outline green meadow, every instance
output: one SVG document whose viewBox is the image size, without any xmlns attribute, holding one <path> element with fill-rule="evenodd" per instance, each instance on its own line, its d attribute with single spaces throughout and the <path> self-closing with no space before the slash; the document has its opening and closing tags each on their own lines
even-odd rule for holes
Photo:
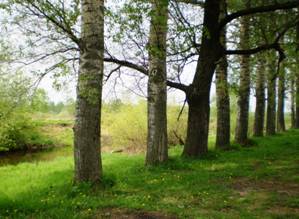
<svg viewBox="0 0 299 219">
<path fill-rule="evenodd" d="M 170 160 L 165 164 L 157 167 L 149 168 L 144 167 L 144 154 L 104 152 L 103 157 L 104 181 L 102 187 L 95 188 L 88 184 L 73 186 L 73 159 L 71 146 L 49 149 L 28 155 L 22 155 L 15 159 L 2 160 L 0 171 L 0 218 L 299 218 L 299 130 L 289 130 L 288 132 L 270 137 L 252 138 L 253 145 L 246 147 L 241 147 L 235 144 L 230 151 L 211 151 L 204 157 L 198 160 L 188 160 L 181 157 L 182 146 L 175 146 L 170 148 Z M 60 135 L 70 131 L 68 125 Z M 56 142 L 66 138 L 57 138 Z"/>
</svg>

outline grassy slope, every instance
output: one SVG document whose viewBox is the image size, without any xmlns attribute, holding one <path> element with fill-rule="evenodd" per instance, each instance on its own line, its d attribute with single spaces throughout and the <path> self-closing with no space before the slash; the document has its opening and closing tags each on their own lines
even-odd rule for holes
<svg viewBox="0 0 299 219">
<path fill-rule="evenodd" d="M 103 159 L 106 189 L 91 190 L 87 184 L 77 187 L 72 186 L 73 166 L 72 157 L 59 157 L 52 161 L 33 163 L 24 163 L 13 166 L 0 167 L 0 217 L 17 218 L 92 218 L 96 215 L 101 215 L 102 209 L 131 209 L 131 211 L 141 211 L 160 212 L 176 215 L 181 218 L 299 218 L 299 156 L 299 131 L 293 130 L 281 135 L 256 139 L 257 145 L 250 148 L 236 148 L 232 151 L 222 152 L 213 152 L 201 160 L 183 160 L 180 156 L 181 148 L 171 149 L 171 159 L 166 165 L 151 169 L 143 168 L 144 159 L 142 155 L 104 154 Z"/>
</svg>

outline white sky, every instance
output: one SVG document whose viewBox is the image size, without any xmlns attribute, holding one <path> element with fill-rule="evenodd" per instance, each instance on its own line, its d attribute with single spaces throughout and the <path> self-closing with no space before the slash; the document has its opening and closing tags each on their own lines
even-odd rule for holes
<svg viewBox="0 0 299 219">
<path fill-rule="evenodd" d="M 40 83 L 40 87 L 46 90 L 51 101 L 58 102 L 62 101 L 66 101 L 67 99 L 71 98 L 75 99 L 76 95 L 76 83 L 73 79 L 68 81 L 66 86 L 62 90 L 58 91 L 53 87 L 53 80 L 50 76 L 46 76 Z M 107 100 L 116 98 L 125 99 L 130 101 L 135 102 L 141 98 L 140 97 L 119 84 L 117 86 L 115 90 L 113 86 L 113 81 L 110 81 L 105 87 L 104 85 L 103 96 L 104 100 Z M 185 100 L 185 96 L 183 92 L 176 90 L 172 89 L 168 94 L 168 99 L 170 103 L 182 104 Z M 190 84 L 192 80 L 196 67 L 196 63 L 188 65 L 184 70 L 184 74 L 182 76 L 182 81 L 186 84 Z M 22 34 L 14 34 L 13 37 L 13 41 L 20 43 L 22 40 Z M 34 68 L 38 69 L 42 69 L 46 68 L 42 63 L 38 63 Z M 255 106 L 255 98 L 251 97 L 251 110 L 253 110 Z M 211 99 L 215 94 L 215 85 L 213 82 L 211 92 Z M 126 78 L 126 81 L 130 81 L 128 87 L 134 84 L 129 78 Z M 146 91 L 146 88 L 142 90 Z"/>
</svg>

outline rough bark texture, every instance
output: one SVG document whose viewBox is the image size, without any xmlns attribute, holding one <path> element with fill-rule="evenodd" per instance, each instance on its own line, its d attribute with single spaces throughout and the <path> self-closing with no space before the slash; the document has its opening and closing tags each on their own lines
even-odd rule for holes
<svg viewBox="0 0 299 219">
<path fill-rule="evenodd" d="M 297 69 L 296 76 L 296 94 L 295 99 L 296 105 L 295 105 L 296 110 L 295 123 L 295 128 L 299 128 L 299 72 Z M 297 48 L 296 49 L 297 53 L 297 57 L 296 62 L 297 60 L 297 66 L 299 66 L 299 57 L 298 59 L 299 53 L 299 24 L 297 24 L 296 33 Z M 299 12 L 299 7 L 297 9 Z"/>
<path fill-rule="evenodd" d="M 229 147 L 230 143 L 230 105 L 229 88 L 227 76 L 227 69 L 228 65 L 226 56 L 223 56 L 216 70 L 216 92 L 217 114 L 217 123 L 216 144 L 216 148 L 225 149 Z M 226 48 L 226 29 L 224 28 L 221 34 L 220 39 L 223 48 Z M 224 18 L 226 15 L 226 5 L 225 1 L 222 1 L 221 9 L 220 14 L 220 18 Z"/>
<path fill-rule="evenodd" d="M 268 63 L 267 82 L 267 115 L 266 130 L 266 134 L 269 135 L 274 135 L 276 132 L 276 84 L 276 78 L 277 80 L 276 71 L 276 66 L 275 57 L 276 56 L 272 55 L 268 58 L 269 64 Z"/>
<path fill-rule="evenodd" d="M 248 142 L 248 125 L 249 109 L 250 87 L 250 59 L 249 55 L 244 55 L 240 57 L 240 82 L 238 96 L 238 104 L 237 102 L 238 107 L 236 127 L 235 134 L 235 140 L 237 144 L 246 145 Z M 250 26 L 250 18 L 247 16 L 241 18 L 240 23 L 240 48 L 245 49 L 249 48 L 249 44 L 250 32 L 249 28 Z M 246 1 L 246 7 L 249 8 L 250 6 L 250 1 Z"/>
<path fill-rule="evenodd" d="M 296 91 L 295 100 L 296 104 L 295 105 L 296 111 L 295 124 L 295 128 L 299 128 L 299 71 L 296 76 Z"/>
<path fill-rule="evenodd" d="M 103 73 L 104 32 L 104 0 L 82 0 L 81 3 L 82 12 L 81 35 L 82 42 L 80 54 L 80 65 L 77 89 L 77 95 L 76 118 L 74 129 L 74 147 L 75 169 L 75 182 L 88 182 L 95 183 L 100 182 L 102 173 L 100 149 L 100 132 L 101 110 L 102 83 Z"/>
<path fill-rule="evenodd" d="M 247 54 L 260 51 L 265 49 L 269 49 L 269 47 L 260 47 L 260 49 L 233 51 L 225 51 L 220 42 L 220 35 L 221 29 L 229 22 L 239 17 L 262 12 L 274 11 L 280 9 L 295 7 L 296 3 L 288 4 L 275 4 L 273 5 L 242 10 L 227 16 L 226 18 L 219 21 L 220 10 L 221 0 L 206 0 L 204 3 L 204 20 L 202 28 L 203 32 L 201 40 L 198 62 L 194 78 L 191 85 L 183 87 L 186 93 L 187 101 L 189 105 L 187 132 L 187 138 L 183 152 L 183 156 L 192 157 L 198 157 L 207 152 L 208 148 L 207 146 L 208 140 L 209 122 L 210 110 L 209 99 L 211 85 L 214 72 L 215 72 L 216 64 L 223 55 L 224 54 Z"/>
<path fill-rule="evenodd" d="M 256 75 L 256 104 L 255 113 L 254 124 L 254 128 L 253 132 L 254 136 L 263 136 L 264 127 L 265 111 L 265 60 L 264 60 L 261 55 L 259 58 L 257 70 Z"/>
<path fill-rule="evenodd" d="M 152 0 L 152 11 L 149 44 L 149 55 L 150 59 L 149 64 L 148 96 L 148 133 L 147 144 L 146 165 L 154 165 L 166 161 L 168 158 L 167 133 L 167 88 L 166 81 L 167 77 L 166 62 L 166 44 L 167 32 L 168 10 L 168 0 Z"/>
<path fill-rule="evenodd" d="M 295 107 L 295 83 L 294 78 L 291 78 L 290 92 L 291 94 L 291 128 L 295 128 L 296 126 L 296 114 L 295 110 L 296 112 Z"/>
<path fill-rule="evenodd" d="M 223 50 L 219 38 L 219 28 L 220 0 L 207 0 L 205 2 L 203 30 L 207 31 L 202 37 L 200 53 L 200 56 L 205 58 L 199 58 L 194 78 L 186 93 L 187 99 L 189 105 L 187 135 L 186 141 L 183 153 L 183 156 L 192 157 L 198 157 L 208 151 L 208 135 L 209 127 L 210 105 L 210 91 L 213 75 L 215 71 L 217 61 L 220 59 L 223 54 Z"/>
<path fill-rule="evenodd" d="M 279 73 L 278 92 L 278 97 L 277 116 L 277 130 L 278 132 L 282 132 L 285 131 L 285 118 L 284 114 L 285 100 L 285 69 L 283 65 Z"/>
</svg>

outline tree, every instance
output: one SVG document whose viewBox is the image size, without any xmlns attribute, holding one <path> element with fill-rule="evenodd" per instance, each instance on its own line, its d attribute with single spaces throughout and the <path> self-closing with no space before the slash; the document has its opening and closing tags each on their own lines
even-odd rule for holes
<svg viewBox="0 0 299 219">
<path fill-rule="evenodd" d="M 240 57 L 240 82 L 238 94 L 238 107 L 236 127 L 235 134 L 235 142 L 242 145 L 246 145 L 248 140 L 248 131 L 249 109 L 250 87 L 250 55 L 244 55 Z M 246 16 L 241 18 L 240 25 L 240 49 L 245 50 L 243 49 L 249 48 L 250 26 L 250 17 Z M 246 8 L 250 8 L 250 0 L 246 0 Z"/>
<path fill-rule="evenodd" d="M 223 18 L 220 18 L 221 1 L 217 0 L 207 0 L 203 3 L 197 4 L 204 9 L 204 18 L 203 25 L 199 24 L 194 28 L 182 29 L 189 41 L 188 47 L 175 51 L 174 57 L 179 53 L 185 64 L 189 57 L 194 57 L 198 58 L 196 71 L 191 85 L 185 85 L 175 80 L 167 80 L 167 85 L 185 92 L 187 101 L 189 105 L 188 112 L 188 126 L 186 143 L 184 149 L 183 155 L 193 157 L 197 157 L 207 152 L 209 122 L 210 106 L 209 108 L 210 90 L 213 76 L 218 62 L 223 55 L 247 55 L 257 53 L 261 51 L 273 49 L 281 51 L 279 43 L 280 35 L 271 43 L 262 44 L 254 48 L 249 48 L 238 50 L 234 50 L 224 49 L 220 41 L 221 31 L 231 22 L 239 18 L 250 15 L 260 13 L 266 13 L 278 10 L 290 9 L 298 6 L 299 2 L 294 0 L 281 3 L 276 3 L 244 9 L 235 12 L 227 15 Z M 72 49 L 77 52 L 79 48 L 82 56 L 84 40 L 82 40 L 74 33 L 76 29 L 74 24 L 77 17 L 79 17 L 77 13 L 66 13 L 63 9 L 55 7 L 47 1 L 26 1 L 30 5 L 38 6 L 42 3 L 42 10 L 37 10 L 41 7 L 34 8 L 30 13 L 45 19 L 48 23 L 53 25 L 58 32 L 76 45 L 75 48 L 71 47 L 63 48 L 63 51 Z M 116 58 L 107 52 L 104 61 L 112 63 L 139 71 L 146 75 L 149 73 L 147 62 L 140 61 L 136 64 L 127 59 L 123 60 Z M 198 33 L 194 31 L 197 29 L 203 30 L 199 34 L 201 39 L 201 43 L 197 43 Z M 130 17 L 132 22 L 129 27 L 134 26 L 134 18 Z M 72 22 L 67 22 L 70 16 Z M 70 60 L 77 60 L 76 56 Z M 185 20 L 181 17 L 180 22 Z M 19 1 L 22 5 L 24 1 Z M 49 9 L 52 13 L 47 13 Z M 185 22 L 187 26 L 189 22 Z M 64 1 L 59 1 L 59 4 Z M 177 59 L 171 61 L 175 62 Z"/>
<path fill-rule="evenodd" d="M 278 42 L 281 36 L 277 37 L 274 43 L 262 45 L 252 49 L 230 50 L 223 50 L 220 41 L 220 30 L 230 22 L 238 18 L 248 15 L 259 13 L 264 13 L 281 9 L 295 8 L 299 3 L 296 1 L 250 8 L 239 11 L 226 16 L 224 19 L 219 20 L 220 8 L 220 1 L 212 0 L 206 0 L 204 7 L 204 18 L 203 27 L 204 33 L 202 37 L 196 71 L 191 85 L 184 88 L 189 106 L 188 111 L 188 119 L 187 138 L 183 153 L 184 156 L 193 157 L 197 157 L 207 152 L 208 148 L 208 138 L 209 122 L 210 108 L 209 104 L 210 90 L 213 76 L 217 62 L 223 54 L 238 54 L 245 55 L 257 53 L 264 50 L 272 49 L 281 50 Z"/>
<path fill-rule="evenodd" d="M 297 69 L 296 76 L 296 96 L 295 100 L 296 104 L 296 110 L 295 123 L 296 121 L 295 125 L 295 128 L 299 128 L 299 72 Z M 296 27 L 297 27 L 296 30 L 296 43 L 297 45 L 296 49 L 297 55 L 299 52 L 299 22 Z M 296 60 L 298 66 L 298 60 L 299 62 L 298 54 Z M 299 6 L 297 9 L 299 10 Z"/>
<path fill-rule="evenodd" d="M 278 132 L 282 132 L 286 130 L 285 123 L 285 114 L 284 110 L 285 106 L 285 68 L 284 64 L 280 69 L 278 77 L 279 81 L 278 82 L 278 97 L 277 116 L 277 130 Z"/>
<path fill-rule="evenodd" d="M 168 158 L 167 131 L 167 113 L 166 109 L 167 101 L 167 86 L 166 81 L 167 77 L 166 62 L 166 44 L 167 32 L 168 10 L 168 0 L 152 0 L 151 23 L 149 38 L 149 57 L 148 92 L 148 133 L 147 144 L 146 165 L 154 165 L 166 161 Z"/>
<path fill-rule="evenodd" d="M 63 71 L 73 69 L 67 65 L 77 66 L 79 60 L 79 68 L 77 88 L 77 95 L 76 118 L 74 129 L 74 139 L 75 175 L 74 179 L 76 183 L 85 182 L 95 183 L 100 182 L 102 173 L 100 149 L 100 132 L 101 102 L 103 71 L 104 47 L 104 0 L 92 0 L 72 1 L 67 4 L 63 1 L 51 1 L 45 0 L 37 1 L 25 0 L 27 1 L 11 0 L 11 6 L 16 12 L 16 17 L 15 21 L 24 32 L 27 33 L 29 48 L 39 48 L 43 47 L 42 53 L 37 50 L 29 51 L 29 55 L 25 59 L 30 61 L 23 64 L 28 65 L 42 61 L 52 59 L 49 63 L 55 62 L 39 75 L 39 81 L 46 75 L 59 69 Z M 81 31 L 77 30 L 78 20 L 81 14 Z M 28 52 L 24 49 L 21 54 Z M 23 19 L 18 19 L 19 15 Z M 76 72 L 76 66 L 73 71 Z M 47 49 L 43 48 L 47 45 Z"/>
<path fill-rule="evenodd" d="M 272 135 L 276 133 L 276 87 L 277 89 L 276 83 L 277 79 L 276 64 L 276 59 L 275 54 L 271 53 L 269 53 L 267 60 L 267 113 L 266 130 L 266 134 L 268 135 Z"/>
<path fill-rule="evenodd" d="M 46 91 L 43 89 L 36 89 L 34 92 L 31 102 L 31 108 L 35 111 L 43 112 L 47 112 L 49 109 L 49 97 L 47 95 Z"/>
<path fill-rule="evenodd" d="M 220 9 L 220 2 L 215 0 L 209 0 L 205 2 L 203 28 L 205 31 L 202 36 L 198 62 L 192 83 L 186 91 L 186 97 L 189 105 L 188 112 L 188 121 L 187 136 L 183 154 L 183 156 L 192 157 L 197 157 L 204 154 L 208 151 L 208 134 L 209 128 L 210 106 L 210 92 L 213 75 L 216 67 L 216 62 L 223 56 L 223 50 L 220 41 L 219 21 Z"/>
<path fill-rule="evenodd" d="M 32 137 L 37 135 L 28 112 L 32 112 L 32 103 L 31 101 L 33 97 L 32 94 L 31 78 L 20 72 L 11 72 L 8 68 L 1 66 L 0 69 L 0 152 L 5 151 L 10 151 L 22 149 L 27 149 L 30 145 L 34 141 Z M 0 56 L 6 54 L 2 52 L 1 44 L 0 47 Z M 0 58 L 1 62 L 3 60 Z"/>
<path fill-rule="evenodd" d="M 296 126 L 296 117 L 295 102 L 295 80 L 293 76 L 291 79 L 290 85 L 291 101 L 291 128 L 295 128 Z"/>
<path fill-rule="evenodd" d="M 191 27 L 186 29 L 186 36 L 190 42 L 189 47 L 183 50 L 186 55 L 182 57 L 184 61 L 191 57 L 198 57 L 197 62 L 197 66 L 193 80 L 190 85 L 186 85 L 180 82 L 176 82 L 173 80 L 167 80 L 167 85 L 185 92 L 187 101 L 189 105 L 188 112 L 187 138 L 184 147 L 183 156 L 192 157 L 198 157 L 207 152 L 209 121 L 210 108 L 209 103 L 210 91 L 212 80 L 216 66 L 220 58 L 224 55 L 243 55 L 254 54 L 264 50 L 271 50 L 269 49 L 281 50 L 279 43 L 280 35 L 271 43 L 262 44 L 254 48 L 248 48 L 244 50 L 224 50 L 220 42 L 220 33 L 227 24 L 241 17 L 259 13 L 266 13 L 278 10 L 290 9 L 296 7 L 299 3 L 295 1 L 259 6 L 247 9 L 240 10 L 227 15 L 223 18 L 219 19 L 221 1 L 212 0 L 208 0 L 203 3 L 198 1 L 183 1 L 174 1 L 175 3 L 180 2 L 184 2 L 193 5 L 203 7 L 204 13 L 204 19 L 201 31 L 201 43 L 196 42 L 197 35 Z M 121 60 L 111 56 L 104 61 L 113 63 L 136 70 L 148 76 L 148 70 L 146 66 L 126 60 Z M 184 23 L 188 27 L 192 26 L 184 17 L 178 5 L 174 4 L 179 16 L 178 22 Z M 179 54 L 183 53 L 181 49 L 174 54 Z"/>
<path fill-rule="evenodd" d="M 80 52 L 80 63 L 77 90 L 77 96 L 76 117 L 74 129 L 74 148 L 75 170 L 75 182 L 86 182 L 97 183 L 101 181 L 102 170 L 100 148 L 100 131 L 101 113 L 102 91 L 103 68 L 104 50 L 104 0 L 81 0 L 81 6 L 82 14 Z"/>
<path fill-rule="evenodd" d="M 263 136 L 264 129 L 265 109 L 265 60 L 263 56 L 264 56 L 262 53 L 261 55 L 256 58 L 258 58 L 256 74 L 256 104 L 255 113 L 254 124 L 254 128 L 253 132 L 254 136 Z"/>
<path fill-rule="evenodd" d="M 216 99 L 217 111 L 217 122 L 216 145 L 217 148 L 225 148 L 229 147 L 230 143 L 230 99 L 229 95 L 228 72 L 228 66 L 227 57 L 223 56 L 220 61 L 216 71 L 216 95 L 217 101 Z M 224 27 L 221 33 L 220 40 L 224 49 L 226 49 L 226 28 Z M 221 9 L 221 13 L 220 17 L 223 18 L 227 15 L 226 1 L 222 1 Z"/>
</svg>

